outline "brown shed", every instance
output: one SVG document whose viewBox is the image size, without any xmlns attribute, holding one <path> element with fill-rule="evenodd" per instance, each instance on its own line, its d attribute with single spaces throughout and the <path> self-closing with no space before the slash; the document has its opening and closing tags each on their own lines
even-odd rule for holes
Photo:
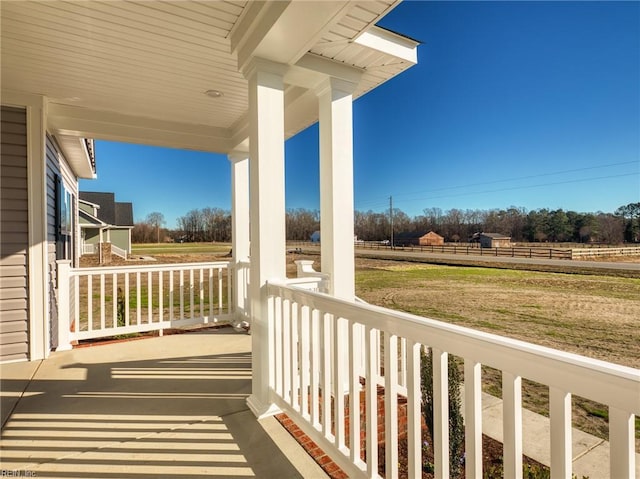
<svg viewBox="0 0 640 479">
<path fill-rule="evenodd" d="M 424 235 L 419 238 L 419 243 L 421 246 L 440 245 L 444 245 L 444 238 L 440 235 L 434 232 L 435 231 L 430 231 Z"/>
<path fill-rule="evenodd" d="M 490 248 L 507 247 L 511 247 L 511 238 L 512 237 L 497 233 L 481 233 L 479 236 L 479 241 L 482 248 Z"/>
<path fill-rule="evenodd" d="M 429 231 L 428 233 L 420 232 L 405 232 L 397 234 L 394 239 L 395 246 L 419 246 L 442 245 L 444 244 L 444 238 L 433 231 Z"/>
</svg>

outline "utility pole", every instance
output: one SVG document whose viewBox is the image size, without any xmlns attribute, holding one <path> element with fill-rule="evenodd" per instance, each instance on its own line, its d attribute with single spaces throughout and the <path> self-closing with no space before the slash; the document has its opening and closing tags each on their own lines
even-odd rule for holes
<svg viewBox="0 0 640 479">
<path fill-rule="evenodd" d="M 390 196 L 389 199 L 390 204 L 389 208 L 390 220 L 391 240 L 390 245 L 392 250 L 393 248 L 394 250 L 394 236 L 393 215 L 393 203 L 392 196 Z"/>
</svg>

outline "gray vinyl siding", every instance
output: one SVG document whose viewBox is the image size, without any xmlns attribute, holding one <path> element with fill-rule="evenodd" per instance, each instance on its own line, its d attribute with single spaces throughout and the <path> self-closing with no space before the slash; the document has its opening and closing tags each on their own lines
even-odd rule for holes
<svg viewBox="0 0 640 479">
<path fill-rule="evenodd" d="M 58 345 L 58 300 L 68 300 L 68 298 L 58 298 L 57 279 L 57 259 L 67 259 L 72 260 L 72 266 L 75 266 L 76 256 L 76 233 L 68 236 L 70 243 L 66 245 L 60 241 L 58 234 L 58 208 L 56 192 L 56 185 L 59 180 L 72 195 L 72 211 L 75 210 L 77 198 L 77 179 L 67 164 L 54 139 L 47 135 L 46 142 L 46 187 L 47 215 L 47 255 L 48 273 L 50 348 L 55 349 Z M 75 230 L 77 226 L 77 216 L 74 212 L 72 220 L 72 229 Z M 72 300 L 69 306 L 70 317 L 74 317 L 74 302 Z M 75 293 L 70 291 L 71 296 Z"/>
<path fill-rule="evenodd" d="M 58 329 L 57 286 L 57 267 L 56 263 L 57 255 L 57 221 L 56 217 L 57 213 L 56 187 L 57 179 L 61 174 L 58 158 L 58 152 L 51 138 L 47 134 L 46 149 L 46 182 L 47 224 L 47 263 L 48 267 L 47 276 L 47 281 L 49 293 L 49 322 L 51 349 L 57 348 Z"/>
<path fill-rule="evenodd" d="M 116 246 L 130 253 L 129 229 L 112 229 L 110 232 L 111 243 Z"/>
<path fill-rule="evenodd" d="M 0 362 L 28 359 L 29 314 L 28 301 L 28 203 L 26 111 L 22 109 L 2 106 L 0 112 L 0 240 Z"/>
</svg>

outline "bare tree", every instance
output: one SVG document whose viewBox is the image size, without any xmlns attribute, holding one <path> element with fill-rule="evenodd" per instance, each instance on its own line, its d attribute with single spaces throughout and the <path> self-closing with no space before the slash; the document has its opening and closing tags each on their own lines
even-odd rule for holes
<svg viewBox="0 0 640 479">
<path fill-rule="evenodd" d="M 156 232 L 156 240 L 158 244 L 160 241 L 160 229 L 165 223 L 165 219 L 163 214 L 159 212 L 153 212 L 148 214 L 146 218 L 146 222 L 151 225 L 155 226 Z"/>
<path fill-rule="evenodd" d="M 596 218 L 599 226 L 599 237 L 600 241 L 611 244 L 615 244 L 622 243 L 624 236 L 624 223 L 620 218 L 611 214 L 599 213 Z"/>
</svg>

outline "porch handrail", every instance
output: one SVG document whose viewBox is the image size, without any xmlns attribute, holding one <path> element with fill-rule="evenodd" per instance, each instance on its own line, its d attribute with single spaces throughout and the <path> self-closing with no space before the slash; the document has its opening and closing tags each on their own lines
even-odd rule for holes
<svg viewBox="0 0 640 479">
<path fill-rule="evenodd" d="M 329 454 L 351 476 L 377 477 L 377 441 L 366 441 L 366 462 L 360 452 L 360 403 L 353 398 L 359 396 L 360 380 L 364 377 L 367 412 L 376 404 L 379 347 L 376 339 L 381 331 L 384 337 L 384 388 L 386 463 L 387 477 L 397 477 L 397 395 L 401 389 L 398 379 L 400 344 L 406 339 L 406 355 L 400 359 L 407 367 L 407 385 L 409 477 L 416 477 L 421 466 L 420 415 L 420 347 L 431 346 L 434 365 L 434 437 L 436 477 L 448 477 L 448 403 L 447 354 L 453 354 L 464 359 L 465 436 L 467 477 L 482 476 L 481 447 L 482 422 L 480 367 L 486 365 L 502 371 L 504 414 L 503 419 L 505 477 L 522 477 L 522 426 L 521 379 L 526 378 L 548 386 L 550 390 L 551 458 L 552 477 L 571 477 L 571 397 L 572 393 L 609 406 L 610 469 L 612 478 L 635 476 L 634 415 L 640 415 L 640 370 L 438 321 L 367 304 L 353 303 L 272 280 L 268 285 L 268 294 L 272 301 L 273 347 L 276 369 L 271 385 L 274 402 L 292 416 L 301 428 Z M 362 341 L 357 328 L 364 328 L 364 371 L 358 369 L 355 353 Z M 366 438 L 377 437 L 376 414 L 366 416 Z M 335 385 L 348 384 L 350 418 L 345 418 L 345 400 Z M 330 404 L 317 388 L 334 393 L 334 405 Z M 334 424 L 328 424 L 328 416 L 317 411 L 333 409 Z M 345 419 L 350 425 L 350 436 L 345 435 Z M 337 367 L 346 356 L 349 367 Z M 347 330 L 347 336 L 336 333 Z"/>
<path fill-rule="evenodd" d="M 82 246 L 82 255 L 87 254 L 94 254 L 95 252 L 95 245 L 93 244 L 87 243 L 83 243 Z"/>
<path fill-rule="evenodd" d="M 59 261 L 58 265 L 59 319 L 59 340 L 58 349 L 69 349 L 69 344 L 74 341 L 139 332 L 159 331 L 161 335 L 164 329 L 231 321 L 233 312 L 231 266 L 229 261 L 170 264 L 158 264 L 86 268 L 71 268 L 69 262 Z"/>
<path fill-rule="evenodd" d="M 127 259 L 128 255 L 127 251 L 111 243 L 111 250 L 112 254 L 114 254 L 125 259 Z"/>
</svg>

